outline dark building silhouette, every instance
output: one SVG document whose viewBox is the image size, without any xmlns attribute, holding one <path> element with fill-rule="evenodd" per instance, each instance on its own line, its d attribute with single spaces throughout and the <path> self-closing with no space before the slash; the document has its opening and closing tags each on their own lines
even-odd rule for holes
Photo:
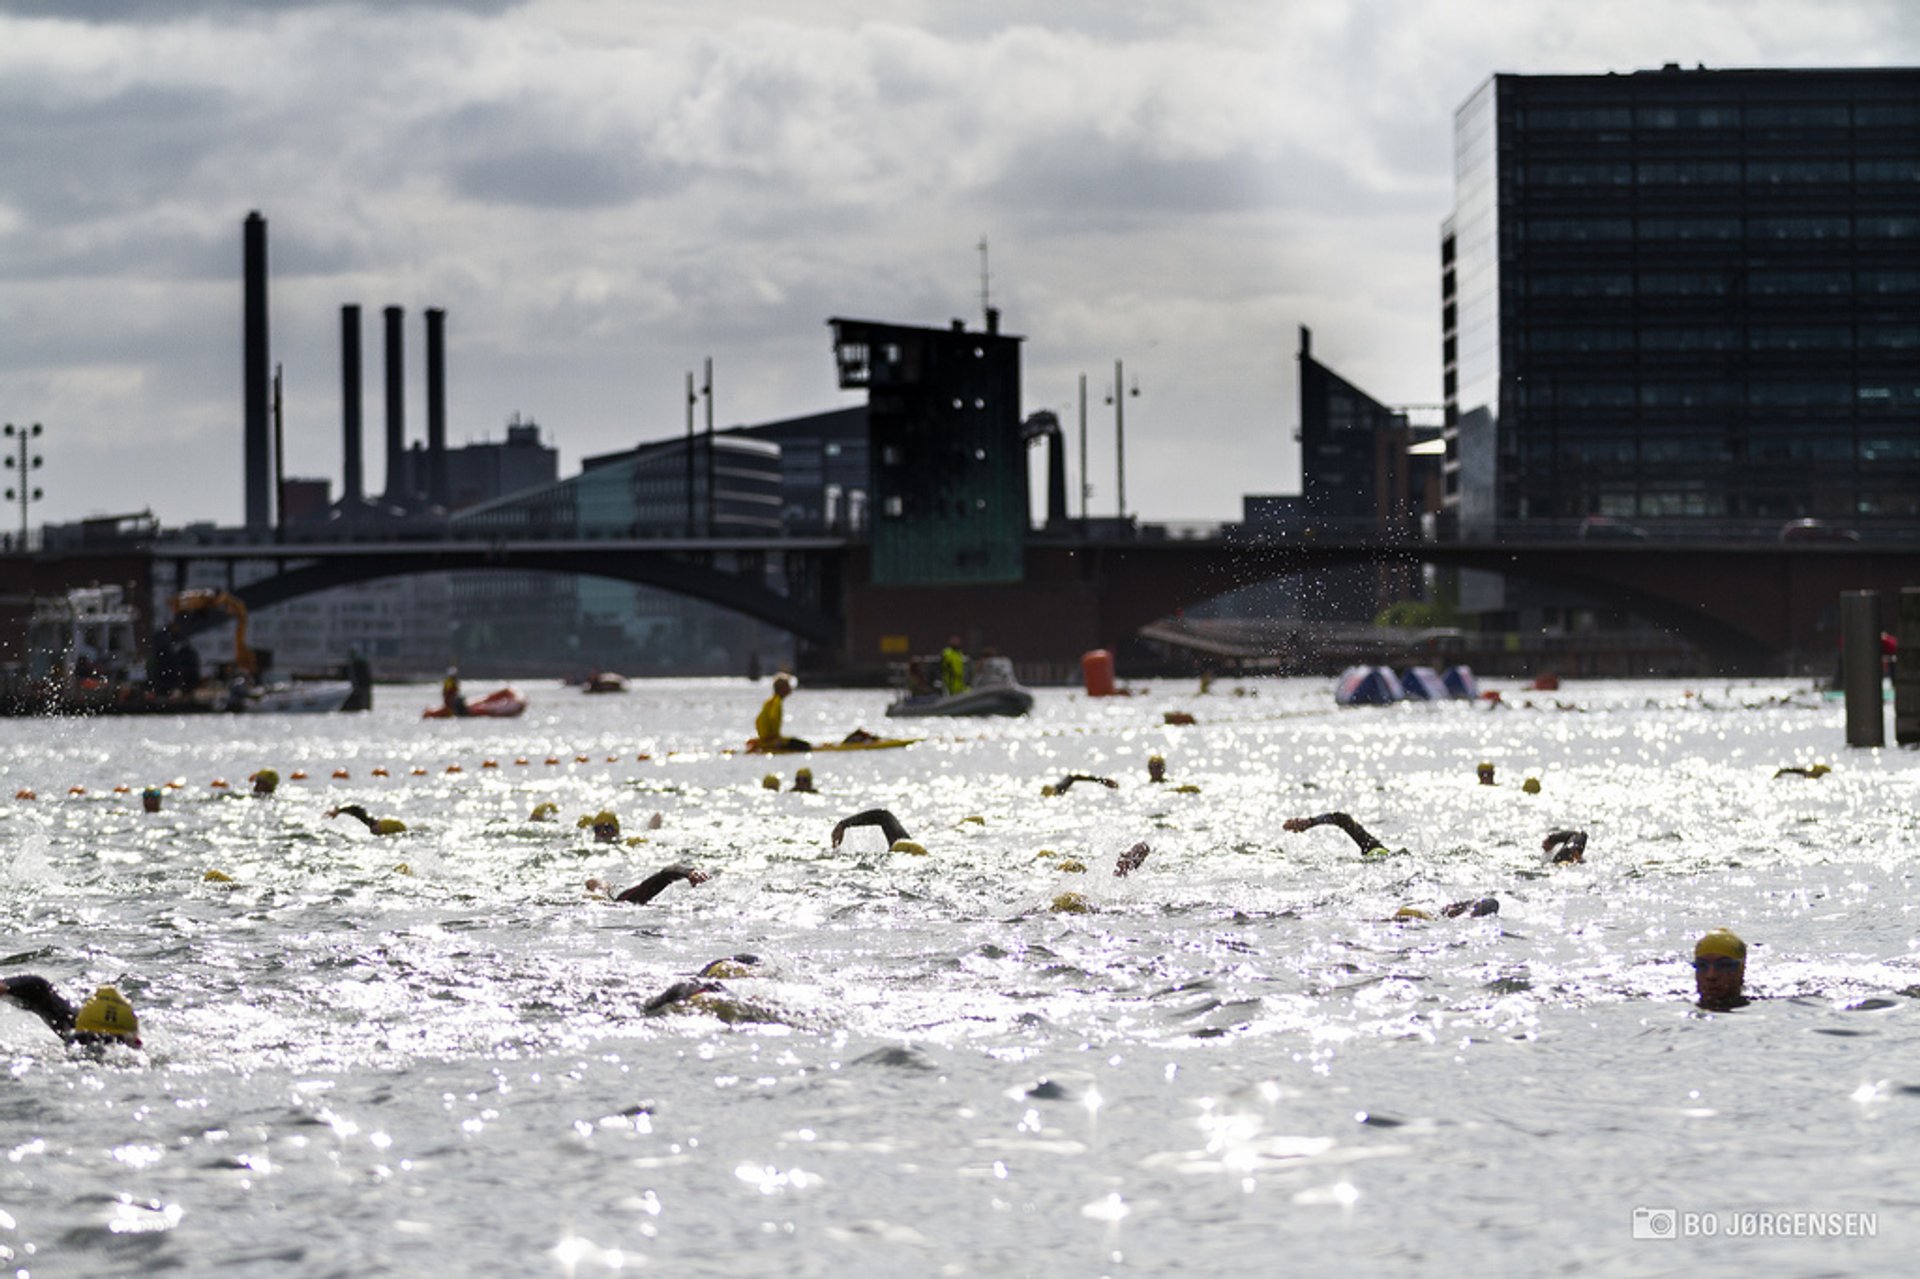
<svg viewBox="0 0 1920 1279">
<path fill-rule="evenodd" d="M 1920 518 L 1920 69 L 1687 71 L 1672 65 L 1627 75 L 1492 76 L 1455 114 L 1456 207 L 1442 234 L 1442 278 L 1449 501 L 1467 535 L 1487 535 L 1502 521 L 1719 522 L 1765 532 L 1804 516 L 1855 525 Z"/>
<path fill-rule="evenodd" d="M 877 585 L 910 585 L 1011 582 L 1022 579 L 1028 522 L 1028 470 L 1021 428 L 1019 338 L 1000 334 L 997 311 L 987 311 L 985 332 L 968 332 L 958 319 L 946 330 L 838 318 L 830 320 L 841 388 L 867 391 L 871 473 L 871 577 Z"/>
<path fill-rule="evenodd" d="M 1417 437 L 1406 412 L 1379 402 L 1312 356 L 1311 331 L 1302 325 L 1297 358 L 1302 484 L 1299 518 L 1304 526 L 1339 535 L 1411 540 L 1421 535 L 1420 516 L 1440 508 L 1440 459 L 1413 453 Z M 1382 565 L 1309 574 L 1301 583 L 1300 614 L 1306 620 L 1369 621 L 1390 603 L 1417 597 L 1421 582 L 1412 566 Z"/>
</svg>

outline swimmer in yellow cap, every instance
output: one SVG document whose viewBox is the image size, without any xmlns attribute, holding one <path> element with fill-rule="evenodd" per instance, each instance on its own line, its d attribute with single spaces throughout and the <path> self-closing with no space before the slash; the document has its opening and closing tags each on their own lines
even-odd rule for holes
<svg viewBox="0 0 1920 1279">
<path fill-rule="evenodd" d="M 41 1018 L 49 1028 L 71 1046 L 98 1048 L 117 1042 L 137 1049 L 141 1046 L 137 1016 L 123 996 L 113 986 L 102 986 L 77 1010 L 43 978 L 35 975 L 21 975 L 0 980 L 0 995 Z"/>
<path fill-rule="evenodd" d="M 710 875 L 684 863 L 677 863 L 663 868 L 629 889 L 615 895 L 608 884 L 596 878 L 587 880 L 586 887 L 589 892 L 604 895 L 619 903 L 642 904 L 649 902 L 672 883 L 684 879 L 691 886 L 696 886 L 710 879 Z"/>
<path fill-rule="evenodd" d="M 753 954 L 737 954 L 712 961 L 703 967 L 695 978 L 676 982 L 647 1001 L 643 1007 L 645 1014 L 656 1015 L 671 1012 L 696 1011 L 708 1013 L 726 1022 L 772 1023 L 786 1020 L 777 1011 L 739 998 L 719 979 L 755 976 L 761 960 Z"/>
<path fill-rule="evenodd" d="M 252 794 L 257 797 L 266 797 L 274 794 L 280 782 L 280 776 L 276 770 L 271 768 L 263 768 L 252 774 Z"/>
<path fill-rule="evenodd" d="M 1750 1001 L 1742 994 L 1747 947 L 1745 942 L 1731 931 L 1719 928 L 1701 937 L 1694 947 L 1694 966 L 1699 1008 L 1708 1011 L 1729 1011 L 1747 1006 Z"/>
<path fill-rule="evenodd" d="M 1354 819 L 1344 812 L 1331 812 L 1311 817 L 1289 819 L 1283 823 L 1283 829 L 1292 832 L 1304 831 L 1320 825 L 1334 825 L 1346 833 L 1358 846 L 1365 857 L 1387 856 L 1391 853 L 1406 853 L 1405 849 L 1389 850 Z"/>
<path fill-rule="evenodd" d="M 1164 783 L 1166 779 L 1166 762 L 1163 756 L 1156 753 L 1149 756 L 1146 763 L 1149 783 Z"/>
<path fill-rule="evenodd" d="M 834 827 L 831 834 L 831 846 L 836 849 L 840 847 L 846 831 L 851 828 L 874 825 L 879 826 L 890 847 L 902 841 L 911 842 L 911 836 L 902 823 L 888 810 L 876 808 L 863 811 L 840 821 Z"/>
<path fill-rule="evenodd" d="M 326 817 L 331 818 L 341 815 L 351 816 L 365 824 L 370 831 L 377 835 L 388 835 L 406 832 L 408 828 L 405 823 L 393 817 L 374 818 L 359 804 L 347 804 L 328 810 Z"/>
</svg>

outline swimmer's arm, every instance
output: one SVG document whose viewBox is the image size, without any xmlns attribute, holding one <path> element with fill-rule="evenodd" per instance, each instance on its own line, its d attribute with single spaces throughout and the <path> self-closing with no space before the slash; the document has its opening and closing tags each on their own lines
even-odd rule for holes
<svg viewBox="0 0 1920 1279">
<path fill-rule="evenodd" d="M 1289 831 L 1303 831 L 1319 825 L 1335 825 L 1353 839 L 1363 853 L 1385 846 L 1345 812 L 1332 812 L 1311 817 L 1288 819 L 1282 827 Z"/>
<path fill-rule="evenodd" d="M 667 866 L 612 899 L 617 902 L 633 904 L 644 904 L 650 901 L 671 884 L 683 878 L 692 887 L 704 882 L 710 877 L 690 865 L 681 863 Z"/>
<path fill-rule="evenodd" d="M 1141 840 L 1119 856 L 1114 873 L 1115 877 L 1124 877 L 1144 863 L 1151 850 L 1147 842 Z"/>
<path fill-rule="evenodd" d="M 1586 831 L 1580 830 L 1563 830 L 1550 832 L 1543 841 L 1542 847 L 1545 852 L 1555 855 L 1556 860 L 1563 856 L 1569 860 L 1582 859 L 1588 836 Z"/>
<path fill-rule="evenodd" d="M 840 847 L 846 830 L 853 827 L 872 825 L 880 826 L 889 845 L 901 840 L 911 838 L 907 830 L 890 811 L 878 808 L 863 811 L 838 822 L 832 830 L 831 845 L 835 848 Z"/>
<path fill-rule="evenodd" d="M 73 1033 L 75 1010 L 45 979 L 36 975 L 21 975 L 0 981 L 0 995 L 12 1000 L 24 1009 L 40 1017 L 53 1032 L 64 1038 L 70 1038 Z"/>
</svg>

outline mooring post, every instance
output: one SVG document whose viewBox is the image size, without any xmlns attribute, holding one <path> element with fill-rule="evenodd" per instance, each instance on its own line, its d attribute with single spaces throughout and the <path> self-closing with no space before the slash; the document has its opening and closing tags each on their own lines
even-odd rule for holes
<svg viewBox="0 0 1920 1279">
<path fill-rule="evenodd" d="M 1842 682 L 1845 693 L 1847 744 L 1851 747 L 1880 747 L 1884 745 L 1884 706 L 1882 686 L 1878 591 L 1850 591 L 1841 593 Z"/>
<path fill-rule="evenodd" d="M 1895 737 L 1898 745 L 1920 745 L 1920 587 L 1903 587 L 1899 594 L 1895 633 L 1899 648 L 1894 669 Z"/>
</svg>

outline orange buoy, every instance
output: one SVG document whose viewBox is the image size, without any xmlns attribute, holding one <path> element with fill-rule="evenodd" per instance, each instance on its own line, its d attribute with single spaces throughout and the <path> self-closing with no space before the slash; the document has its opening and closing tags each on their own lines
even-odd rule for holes
<svg viewBox="0 0 1920 1279">
<path fill-rule="evenodd" d="M 308 774 L 303 770 L 295 769 L 289 775 L 290 780 L 307 780 Z"/>
<path fill-rule="evenodd" d="M 516 757 L 514 762 L 518 766 L 527 766 L 530 760 L 524 756 Z"/>
<path fill-rule="evenodd" d="M 37 798 L 36 794 L 31 788 L 22 788 L 16 791 L 15 796 L 16 800 L 32 800 Z"/>
<path fill-rule="evenodd" d="M 1089 697 L 1113 696 L 1115 692 L 1113 653 L 1104 649 L 1096 649 L 1083 654 L 1081 661 L 1085 691 Z"/>
<path fill-rule="evenodd" d="M 131 787 L 123 783 L 114 786 L 114 794 L 125 794 L 130 793 Z"/>
<path fill-rule="evenodd" d="M 458 763 L 448 764 L 445 770 L 446 773 L 451 774 L 461 773 L 463 769 Z"/>
<path fill-rule="evenodd" d="M 410 776 L 423 776 L 427 775 L 427 770 L 421 766 L 413 766 L 410 771 Z"/>
<path fill-rule="evenodd" d="M 481 767 L 484 769 L 497 769 L 499 766 L 497 761 L 493 759 L 486 759 L 482 761 Z"/>
<path fill-rule="evenodd" d="M 228 788 L 228 782 L 222 778 L 215 778 L 210 783 L 210 788 L 215 789 L 223 789 Z"/>
<path fill-rule="evenodd" d="M 71 796 L 78 796 L 87 794 L 85 786 L 74 785 L 69 787 L 67 793 Z"/>
<path fill-rule="evenodd" d="M 334 769 L 331 775 L 335 779 L 346 779 L 350 778 L 350 772 L 346 768 L 342 767 Z"/>
<path fill-rule="evenodd" d="M 550 766 L 558 765 L 560 761 L 559 761 L 558 757 L 550 756 L 545 759 L 545 763 Z"/>
<path fill-rule="evenodd" d="M 579 763 L 585 763 L 589 762 L 589 757 L 584 755 L 576 755 L 574 758 L 574 762 Z"/>
</svg>

